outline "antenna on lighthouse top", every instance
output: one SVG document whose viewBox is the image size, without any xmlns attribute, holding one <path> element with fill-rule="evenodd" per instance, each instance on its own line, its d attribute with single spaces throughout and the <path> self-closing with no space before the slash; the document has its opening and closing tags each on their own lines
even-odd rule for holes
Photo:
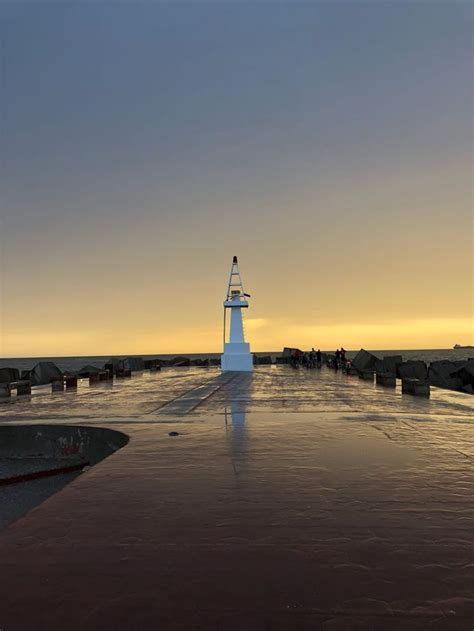
<svg viewBox="0 0 474 631">
<path fill-rule="evenodd" d="M 233 256 L 233 258 L 226 299 L 226 302 L 232 300 L 240 300 L 241 298 L 250 297 L 250 295 L 245 293 L 242 282 L 238 265 L 238 261 L 237 256 Z"/>
</svg>

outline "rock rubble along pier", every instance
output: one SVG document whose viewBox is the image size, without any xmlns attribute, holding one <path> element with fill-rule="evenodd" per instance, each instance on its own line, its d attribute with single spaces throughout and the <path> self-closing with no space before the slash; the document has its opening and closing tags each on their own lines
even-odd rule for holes
<svg viewBox="0 0 474 631">
<path fill-rule="evenodd" d="M 101 365 L 86 365 L 74 371 L 63 371 L 51 362 L 39 362 L 30 370 L 20 371 L 11 367 L 0 368 L 0 402 L 6 402 L 13 394 L 30 395 L 29 389 L 49 385 L 57 392 L 75 388 L 75 379 L 88 379 L 91 383 L 131 377 L 135 373 L 147 371 L 158 372 L 163 368 L 178 367 L 190 367 L 211 368 L 222 364 L 217 354 L 213 357 L 178 356 L 169 358 L 157 357 L 148 360 L 138 356 L 111 359 Z M 390 375 L 394 375 L 401 383 L 401 379 L 420 379 L 435 387 L 453 390 L 474 395 L 474 357 L 453 361 L 445 359 L 433 361 L 429 363 L 421 360 L 410 360 L 404 361 L 401 355 L 379 356 L 362 349 L 345 365 L 345 372 L 371 381 L 375 376 L 377 384 L 394 386 Z M 249 353 L 250 359 L 245 360 L 248 366 L 290 364 L 294 353 L 304 354 L 303 350 L 286 346 L 280 354 Z M 324 352 L 321 355 L 323 363 L 331 367 L 335 365 L 335 356 Z M 64 381 L 64 388 L 59 385 L 60 381 Z"/>
<path fill-rule="evenodd" d="M 474 545 L 473 476 L 474 447 L 473 400 L 468 394 L 432 388 L 430 399 L 402 395 L 400 388 L 381 388 L 356 376 L 328 369 L 298 371 L 287 365 L 256 366 L 253 372 L 221 373 L 218 367 L 169 367 L 165 370 L 133 373 L 131 377 L 89 386 L 88 380 L 79 381 L 77 390 L 60 396 L 47 390 L 0 406 L 0 426 L 12 433 L 0 441 L 3 456 L 13 455 L 22 429 L 43 439 L 69 431 L 72 440 L 56 441 L 71 461 L 80 453 L 81 428 L 98 431 L 107 444 L 115 434 L 125 437 L 116 452 L 68 479 L 0 531 L 1 626 L 10 631 L 114 630 L 130 622 L 138 629 L 315 629 L 454 630 L 468 628 L 474 618 L 474 578 L 471 559 Z M 31 481 L 23 483 L 35 494 Z"/>
</svg>

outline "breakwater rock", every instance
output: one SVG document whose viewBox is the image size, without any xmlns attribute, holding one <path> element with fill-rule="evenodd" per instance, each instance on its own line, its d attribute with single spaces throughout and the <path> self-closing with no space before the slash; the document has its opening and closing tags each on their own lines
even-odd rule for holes
<svg viewBox="0 0 474 631">
<path fill-rule="evenodd" d="M 429 365 L 428 374 L 429 380 L 431 384 L 438 387 L 461 391 L 471 394 L 474 392 L 474 359 L 470 359 L 466 361 L 459 361 L 451 362 L 446 360 L 433 362 Z"/>
</svg>

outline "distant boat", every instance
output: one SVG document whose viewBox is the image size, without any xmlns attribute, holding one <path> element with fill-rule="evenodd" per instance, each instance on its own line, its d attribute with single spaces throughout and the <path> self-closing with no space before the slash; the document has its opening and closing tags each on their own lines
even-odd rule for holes
<svg viewBox="0 0 474 631">
<path fill-rule="evenodd" d="M 454 349 L 474 349 L 474 346 L 470 345 L 463 345 L 455 344 L 453 348 Z"/>
</svg>

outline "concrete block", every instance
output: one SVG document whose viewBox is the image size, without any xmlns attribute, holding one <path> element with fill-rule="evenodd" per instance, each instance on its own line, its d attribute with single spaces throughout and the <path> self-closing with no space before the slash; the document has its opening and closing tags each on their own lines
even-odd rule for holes
<svg viewBox="0 0 474 631">
<path fill-rule="evenodd" d="M 403 359 L 401 355 L 396 355 L 394 356 L 385 356 L 382 361 L 383 367 L 383 372 L 387 372 L 392 373 L 396 376 L 397 370 L 397 366 L 403 363 Z"/>
<path fill-rule="evenodd" d="M 118 378 L 129 378 L 133 375 L 132 374 L 131 370 L 127 369 L 119 369 L 118 371 L 117 369 L 116 376 Z"/>
<path fill-rule="evenodd" d="M 375 371 L 377 374 L 381 374 L 385 372 L 385 365 L 383 361 L 383 359 L 377 359 L 376 363 L 375 364 Z"/>
<path fill-rule="evenodd" d="M 78 384 L 78 380 L 77 376 L 73 375 L 67 375 L 64 380 L 66 388 L 66 390 L 73 389 L 77 389 Z"/>
<path fill-rule="evenodd" d="M 48 362 L 40 362 L 33 367 L 29 379 L 32 385 L 45 385 L 51 383 L 56 380 L 63 380 L 63 372 L 52 362 L 46 361 Z"/>
<path fill-rule="evenodd" d="M 125 368 L 125 360 L 121 358 L 115 357 L 111 357 L 105 365 L 104 363 L 104 369 L 108 369 L 111 373 L 113 375 L 119 370 Z"/>
<path fill-rule="evenodd" d="M 463 385 L 467 385 L 471 384 L 474 388 L 474 359 L 470 359 L 454 370 L 451 374 L 452 377 L 456 377 L 462 380 Z"/>
<path fill-rule="evenodd" d="M 430 396 L 430 385 L 428 381 L 426 381 L 414 378 L 406 378 L 402 380 L 402 393 L 407 394 L 429 398 Z"/>
<path fill-rule="evenodd" d="M 142 357 L 135 357 L 131 356 L 124 359 L 124 368 L 133 371 L 131 372 L 143 371 L 145 368 L 145 363 Z"/>
<path fill-rule="evenodd" d="M 462 379 L 458 377 L 455 376 L 446 381 L 443 385 L 437 387 L 443 387 L 454 390 L 460 391 L 465 384 L 464 384 Z"/>
<path fill-rule="evenodd" d="M 170 364 L 171 366 L 182 367 L 190 366 L 191 362 L 189 358 L 181 356 L 177 356 L 172 359 Z"/>
<path fill-rule="evenodd" d="M 380 372 L 382 373 L 376 372 L 376 384 L 388 387 L 396 387 L 396 377 L 395 373 L 387 372 Z"/>
<path fill-rule="evenodd" d="M 413 393 L 415 396 L 419 396 L 429 398 L 430 396 L 430 386 L 429 382 L 420 380 L 418 381 L 419 382 L 414 384 Z"/>
<path fill-rule="evenodd" d="M 426 380 L 428 376 L 428 371 L 427 366 L 425 362 L 419 360 L 415 361 L 414 360 L 410 360 L 397 366 L 397 376 L 402 379 L 413 379 Z"/>
<path fill-rule="evenodd" d="M 210 364 L 210 360 L 208 358 L 204 358 L 206 359 L 194 360 L 196 361 L 195 365 L 202 367 L 208 367 L 212 364 Z"/>
<path fill-rule="evenodd" d="M 9 383 L 0 383 L 0 399 L 6 399 L 10 397 L 11 397 L 11 388 Z"/>
<path fill-rule="evenodd" d="M 407 394 L 412 394 L 414 389 L 414 379 L 404 378 L 406 379 L 402 379 L 402 393 Z"/>
<path fill-rule="evenodd" d="M 440 387 L 450 387 L 447 383 L 451 378 L 452 373 L 457 369 L 456 365 L 452 362 L 447 360 L 442 360 L 440 361 L 431 362 L 431 363 L 428 369 L 428 378 L 431 384 Z"/>
<path fill-rule="evenodd" d="M 369 370 L 375 371 L 376 365 L 378 358 L 374 355 L 368 352 L 363 349 L 361 349 L 356 355 L 352 361 L 352 365 L 360 372 L 364 371 Z"/>
<path fill-rule="evenodd" d="M 457 390 L 461 390 L 465 382 L 462 377 L 463 373 L 461 371 L 459 366 L 454 362 L 443 360 L 430 363 L 428 371 L 428 377 L 430 384 L 442 388 Z"/>
<path fill-rule="evenodd" d="M 109 372 L 110 379 L 111 378 L 112 378 L 116 371 L 115 366 L 113 363 L 109 362 L 109 363 L 104 364 L 104 369 Z"/>
<path fill-rule="evenodd" d="M 0 369 L 0 383 L 4 384 L 7 383 L 11 383 L 20 380 L 20 371 L 14 368 L 5 367 Z"/>
<path fill-rule="evenodd" d="M 31 395 L 31 389 L 32 385 L 30 381 L 25 380 L 21 380 L 21 381 L 16 382 L 15 387 L 16 387 L 17 395 L 20 396 L 27 395 Z"/>
<path fill-rule="evenodd" d="M 88 378 L 92 375 L 98 375 L 101 369 L 97 367 L 90 365 L 86 365 L 77 373 L 79 377 Z"/>
</svg>

